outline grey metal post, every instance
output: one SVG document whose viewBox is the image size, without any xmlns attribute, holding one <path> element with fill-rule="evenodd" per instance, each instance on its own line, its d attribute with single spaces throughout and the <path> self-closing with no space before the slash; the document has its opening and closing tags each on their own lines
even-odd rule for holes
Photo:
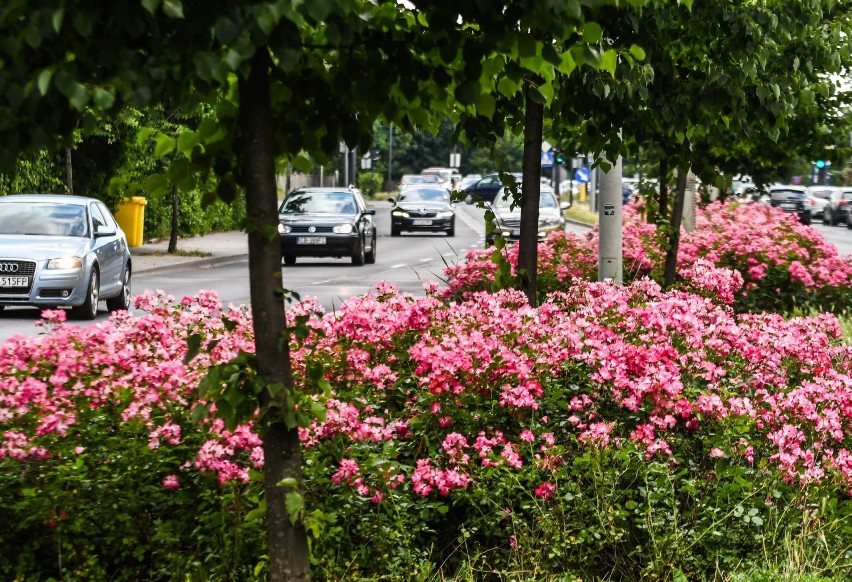
<svg viewBox="0 0 852 582">
<path fill-rule="evenodd" d="M 598 191 L 598 186 L 597 182 L 598 178 L 598 168 L 594 167 L 593 168 L 594 160 L 591 154 L 589 156 L 589 170 L 590 174 L 589 181 L 587 184 L 588 191 L 587 193 L 591 212 L 596 212 L 599 210 Z"/>
<path fill-rule="evenodd" d="M 343 185 L 344 187 L 348 186 L 349 180 L 349 150 L 347 146 L 343 146 L 341 149 L 341 153 L 343 154 L 344 164 L 343 179 L 344 183 Z"/>
<path fill-rule="evenodd" d="M 390 191 L 393 189 L 392 180 L 392 168 L 393 134 L 393 125 L 389 123 L 388 150 L 388 177 L 387 190 Z"/>
<path fill-rule="evenodd" d="M 609 172 L 602 173 L 601 180 L 599 207 L 599 266 L 598 281 L 611 280 L 618 284 L 622 284 L 623 280 L 622 221 L 622 158 L 618 157 Z"/>
</svg>

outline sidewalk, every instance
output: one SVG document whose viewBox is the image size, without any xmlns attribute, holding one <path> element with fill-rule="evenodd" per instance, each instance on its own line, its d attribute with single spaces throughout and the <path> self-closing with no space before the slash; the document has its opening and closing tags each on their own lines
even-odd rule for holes
<svg viewBox="0 0 852 582">
<path fill-rule="evenodd" d="M 134 273 L 148 273 L 172 270 L 189 265 L 194 267 L 205 266 L 234 262 L 247 259 L 248 255 L 248 246 L 247 233 L 240 231 L 220 232 L 189 238 L 179 238 L 177 244 L 178 252 L 193 252 L 204 253 L 204 256 L 184 256 L 179 254 L 173 255 L 167 254 L 169 239 L 159 240 L 145 243 L 140 247 L 131 247 L 130 251 L 132 259 Z"/>
</svg>

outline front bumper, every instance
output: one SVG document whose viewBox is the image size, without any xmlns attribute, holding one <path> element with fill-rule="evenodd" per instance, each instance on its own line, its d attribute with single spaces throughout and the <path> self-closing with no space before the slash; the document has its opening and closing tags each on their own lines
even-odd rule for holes
<svg viewBox="0 0 852 582">
<path fill-rule="evenodd" d="M 412 232 L 414 231 L 437 232 L 445 232 L 451 230 L 453 225 L 454 217 L 439 217 L 435 216 L 425 217 L 405 217 L 392 215 L 392 226 L 395 230 Z"/>
<path fill-rule="evenodd" d="M 360 243 L 361 235 L 357 233 L 339 234 L 325 233 L 308 235 L 304 234 L 281 234 L 281 250 L 282 256 L 311 257 L 329 257 L 340 258 L 352 256 Z"/>
<path fill-rule="evenodd" d="M 0 286 L 0 306 L 71 307 L 82 305 L 86 300 L 88 293 L 88 280 L 85 269 L 56 269 L 47 270 L 40 264 L 27 260 L 9 260 L 27 267 L 20 271 L 22 277 L 27 279 L 27 286 Z M 16 283 L 8 278 L 7 282 Z M 0 276 L 0 284 L 4 280 Z"/>
</svg>

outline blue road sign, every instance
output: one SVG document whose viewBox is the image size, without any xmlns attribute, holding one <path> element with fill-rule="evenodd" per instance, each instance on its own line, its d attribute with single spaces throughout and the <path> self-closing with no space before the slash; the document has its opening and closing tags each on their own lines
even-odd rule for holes
<svg viewBox="0 0 852 582">
<path fill-rule="evenodd" d="M 582 183 L 588 183 L 590 179 L 590 173 L 588 169 L 584 168 L 579 168 L 575 171 L 574 176 L 575 180 Z"/>
<path fill-rule="evenodd" d="M 542 152 L 541 157 L 541 167 L 552 167 L 553 163 L 553 154 L 552 150 L 547 152 Z"/>
</svg>

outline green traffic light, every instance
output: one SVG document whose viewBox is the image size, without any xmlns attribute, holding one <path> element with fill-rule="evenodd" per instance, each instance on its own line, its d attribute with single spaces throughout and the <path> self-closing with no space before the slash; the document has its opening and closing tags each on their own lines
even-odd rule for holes
<svg viewBox="0 0 852 582">
<path fill-rule="evenodd" d="M 816 167 L 820 169 L 824 168 L 826 164 L 827 163 L 823 160 L 819 160 L 815 162 Z"/>
</svg>

